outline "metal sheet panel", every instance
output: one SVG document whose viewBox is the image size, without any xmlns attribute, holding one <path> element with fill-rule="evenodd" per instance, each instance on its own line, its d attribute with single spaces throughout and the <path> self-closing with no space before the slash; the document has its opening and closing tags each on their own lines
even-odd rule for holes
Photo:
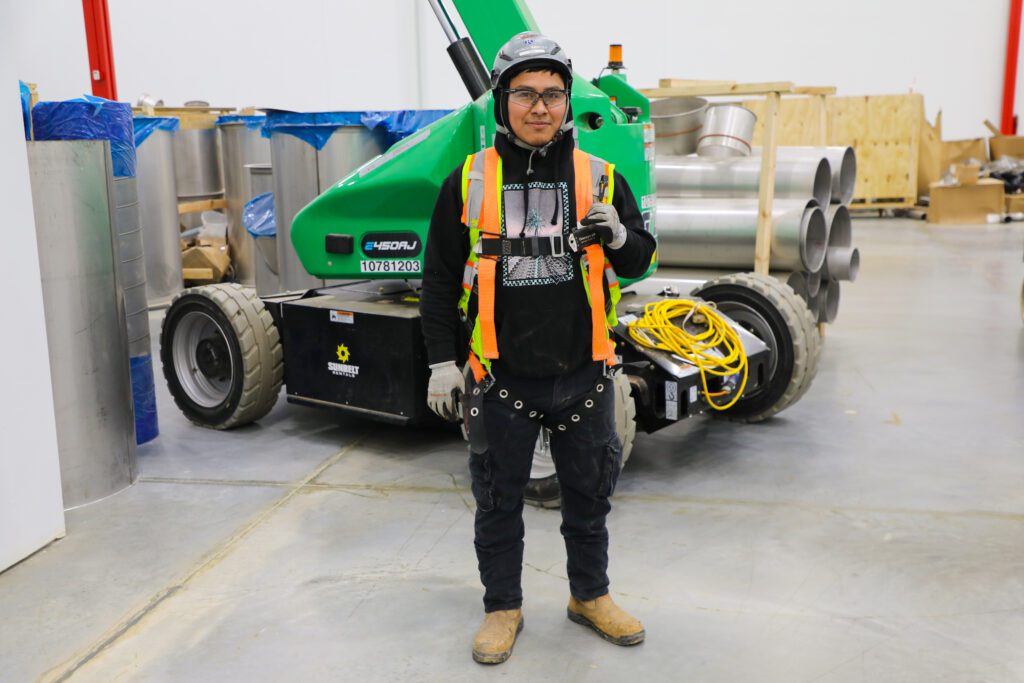
<svg viewBox="0 0 1024 683">
<path fill-rule="evenodd" d="M 124 302 L 118 277 L 113 218 L 114 202 L 108 181 L 111 174 L 109 143 L 102 141 L 28 142 L 31 183 L 38 243 L 65 508 L 71 508 L 109 496 L 131 484 L 137 478 L 135 437 Z"/>
</svg>

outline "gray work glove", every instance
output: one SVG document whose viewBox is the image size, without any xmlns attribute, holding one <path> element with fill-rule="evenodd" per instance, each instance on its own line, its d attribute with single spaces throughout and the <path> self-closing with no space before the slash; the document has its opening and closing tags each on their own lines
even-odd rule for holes
<svg viewBox="0 0 1024 683">
<path fill-rule="evenodd" d="M 462 420 L 461 403 L 461 395 L 464 389 L 464 376 L 453 360 L 428 366 L 431 371 L 428 387 L 427 400 L 429 408 L 442 418 L 448 421 L 458 421 Z"/>
<path fill-rule="evenodd" d="M 627 237 L 626 229 L 620 222 L 616 210 L 613 205 L 604 203 L 594 203 L 580 223 L 582 231 L 595 233 L 607 247 L 614 250 L 620 248 L 625 244 Z"/>
</svg>

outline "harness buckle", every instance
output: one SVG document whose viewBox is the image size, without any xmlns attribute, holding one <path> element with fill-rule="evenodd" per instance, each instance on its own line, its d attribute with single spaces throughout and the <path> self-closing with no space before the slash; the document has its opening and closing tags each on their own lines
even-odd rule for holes
<svg viewBox="0 0 1024 683">
<path fill-rule="evenodd" d="M 556 257 L 560 257 L 565 255 L 565 246 L 563 238 L 561 235 L 553 235 L 548 238 L 551 246 L 551 256 Z"/>
</svg>

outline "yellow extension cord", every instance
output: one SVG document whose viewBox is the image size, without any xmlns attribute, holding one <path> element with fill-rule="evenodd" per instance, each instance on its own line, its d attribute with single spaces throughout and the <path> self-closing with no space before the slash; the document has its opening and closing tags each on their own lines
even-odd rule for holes
<svg viewBox="0 0 1024 683">
<path fill-rule="evenodd" d="M 712 304 L 683 299 L 668 299 L 647 304 L 642 318 L 628 324 L 629 336 L 642 346 L 661 350 L 677 355 L 698 368 L 707 402 L 712 409 L 722 411 L 732 407 L 742 395 L 747 382 L 748 372 L 747 358 L 738 334 Z M 728 403 L 721 405 L 715 403 L 707 384 L 707 375 L 726 377 L 742 373 L 742 378 L 738 390 Z M 687 323 L 705 324 L 705 330 L 696 334 L 691 334 L 683 329 Z M 683 316 L 682 324 L 677 325 L 671 321 Z"/>
</svg>

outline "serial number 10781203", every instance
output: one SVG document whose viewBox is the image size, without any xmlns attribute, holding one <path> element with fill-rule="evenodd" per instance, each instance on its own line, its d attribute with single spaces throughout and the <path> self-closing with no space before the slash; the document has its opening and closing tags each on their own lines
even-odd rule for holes
<svg viewBox="0 0 1024 683">
<path fill-rule="evenodd" d="M 421 269 L 419 259 L 395 259 L 393 260 L 364 260 L 360 261 L 360 269 L 362 273 L 419 273 Z"/>
</svg>

